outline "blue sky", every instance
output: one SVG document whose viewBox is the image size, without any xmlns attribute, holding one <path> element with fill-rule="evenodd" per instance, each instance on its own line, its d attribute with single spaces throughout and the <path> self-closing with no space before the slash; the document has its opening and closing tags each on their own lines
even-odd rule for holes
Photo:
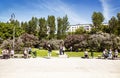
<svg viewBox="0 0 120 78">
<path fill-rule="evenodd" d="M 43 17 L 47 18 L 48 15 L 53 15 L 57 17 L 62 17 L 66 15 L 66 14 L 68 15 L 70 24 L 80 24 L 91 23 L 91 17 L 94 11 L 98 12 L 102 12 L 105 18 L 105 22 L 109 20 L 112 16 L 116 16 L 117 13 L 120 12 L 120 0 L 0 0 L 0 21 L 4 22 L 9 21 L 10 17 L 10 16 L 13 12 L 15 15 L 15 19 L 19 20 L 20 21 L 29 21 L 33 15 L 34 16 L 38 18 Z"/>
</svg>

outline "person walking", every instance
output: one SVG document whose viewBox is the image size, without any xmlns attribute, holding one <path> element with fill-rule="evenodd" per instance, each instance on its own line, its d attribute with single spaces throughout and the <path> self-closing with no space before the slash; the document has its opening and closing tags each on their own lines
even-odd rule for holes
<svg viewBox="0 0 120 78">
<path fill-rule="evenodd" d="M 64 55 L 65 50 L 65 46 L 63 46 L 62 54 Z"/>
<path fill-rule="evenodd" d="M 59 54 L 62 55 L 63 50 L 63 46 L 64 45 L 60 44 L 59 49 Z"/>
<path fill-rule="evenodd" d="M 70 47 L 70 51 L 72 52 L 72 48 L 73 49 L 71 45 Z"/>
<path fill-rule="evenodd" d="M 48 51 L 48 57 L 51 57 L 52 48 L 50 44 L 49 43 L 47 47 Z"/>
</svg>

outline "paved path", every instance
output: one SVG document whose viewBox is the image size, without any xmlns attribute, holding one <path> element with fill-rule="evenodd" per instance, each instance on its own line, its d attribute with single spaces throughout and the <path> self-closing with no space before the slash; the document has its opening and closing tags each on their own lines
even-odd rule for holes
<svg viewBox="0 0 120 78">
<path fill-rule="evenodd" d="M 31 58 L 29 59 L 10 59 L 6 60 L 4 59 L 0 59 L 0 78 L 120 78 L 120 60 L 108 60 L 94 59 L 90 59 L 72 58 L 53 58 L 49 59 L 41 58 Z"/>
</svg>

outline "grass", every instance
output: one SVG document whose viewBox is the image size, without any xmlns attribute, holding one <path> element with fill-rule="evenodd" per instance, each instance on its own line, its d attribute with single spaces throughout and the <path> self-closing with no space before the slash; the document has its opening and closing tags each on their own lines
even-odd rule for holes
<svg viewBox="0 0 120 78">
<path fill-rule="evenodd" d="M 46 50 L 41 50 L 34 48 L 33 47 L 32 51 L 36 51 L 37 52 L 37 56 L 40 57 L 46 57 L 48 53 L 48 51 Z M 84 56 L 84 52 L 65 52 L 68 56 L 69 57 L 83 57 Z M 58 57 L 59 53 L 59 51 L 57 50 L 52 50 L 52 54 L 51 52 L 52 57 Z M 102 55 L 102 52 L 94 52 L 94 57 L 98 57 L 98 55 Z M 90 51 L 89 53 L 88 51 L 89 55 L 90 57 L 91 55 Z"/>
<path fill-rule="evenodd" d="M 2 54 L 2 49 L 0 49 L 0 54 Z"/>
<path fill-rule="evenodd" d="M 83 57 L 84 56 L 84 52 L 64 52 L 70 57 Z M 102 52 L 94 52 L 94 57 L 98 57 L 98 55 L 102 55 Z M 89 57 L 91 57 L 91 53 L 89 51 L 88 53 Z"/>
<path fill-rule="evenodd" d="M 83 57 L 84 55 L 84 53 L 82 52 L 65 52 L 67 56 L 68 54 L 68 57 Z"/>
<path fill-rule="evenodd" d="M 40 57 L 46 57 L 48 53 L 48 51 L 46 50 L 41 50 L 33 48 L 32 51 L 36 51 L 37 52 L 37 56 Z M 53 50 L 51 54 L 52 57 L 58 57 L 58 55 L 57 50 Z"/>
<path fill-rule="evenodd" d="M 69 57 L 83 57 L 84 56 L 84 52 L 65 52 L 68 56 Z M 39 57 L 43 57 L 47 56 L 48 51 L 46 50 L 42 50 L 36 49 L 37 53 L 38 58 Z M 52 53 L 52 57 L 58 57 L 59 53 L 59 51 L 57 50 L 53 50 Z M 99 55 L 102 56 L 102 52 L 94 52 L 93 55 L 94 53 L 94 57 L 98 57 Z M 89 56 L 90 58 L 91 56 L 91 52 L 88 52 Z M 118 56 L 120 57 L 120 52 Z M 34 48 L 34 50 L 35 50 L 35 49 Z"/>
</svg>

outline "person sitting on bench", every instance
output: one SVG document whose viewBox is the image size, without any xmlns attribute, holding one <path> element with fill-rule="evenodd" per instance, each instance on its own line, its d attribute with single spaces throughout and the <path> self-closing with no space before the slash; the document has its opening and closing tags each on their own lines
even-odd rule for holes
<svg viewBox="0 0 120 78">
<path fill-rule="evenodd" d="M 84 58 L 89 58 L 88 55 L 88 51 L 86 49 L 84 53 Z"/>
</svg>

